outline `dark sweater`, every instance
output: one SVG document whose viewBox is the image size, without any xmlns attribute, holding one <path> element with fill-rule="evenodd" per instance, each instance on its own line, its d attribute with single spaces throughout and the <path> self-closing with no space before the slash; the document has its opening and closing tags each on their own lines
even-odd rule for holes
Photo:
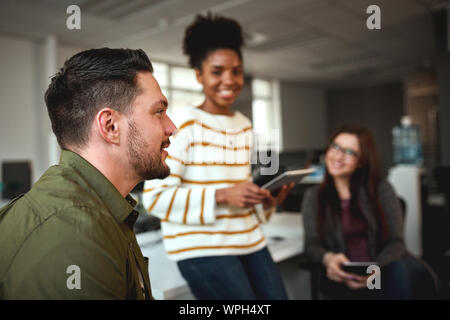
<svg viewBox="0 0 450 320">
<path fill-rule="evenodd" d="M 367 222 L 364 218 L 352 212 L 350 207 L 351 199 L 347 199 L 345 200 L 341 200 L 341 221 L 344 237 L 346 248 L 345 254 L 350 261 L 361 262 L 367 262 L 375 260 L 370 256 L 369 252 L 367 234 Z"/>
</svg>

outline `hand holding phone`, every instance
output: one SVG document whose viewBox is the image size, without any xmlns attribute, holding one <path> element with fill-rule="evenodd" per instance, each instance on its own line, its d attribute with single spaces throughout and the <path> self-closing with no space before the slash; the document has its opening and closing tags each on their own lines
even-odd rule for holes
<svg viewBox="0 0 450 320">
<path fill-rule="evenodd" d="M 366 276 L 371 275 L 367 273 L 367 271 L 368 267 L 372 265 L 378 265 L 377 262 L 346 262 L 342 264 L 342 270 L 348 273 L 351 273 L 362 276 Z"/>
</svg>

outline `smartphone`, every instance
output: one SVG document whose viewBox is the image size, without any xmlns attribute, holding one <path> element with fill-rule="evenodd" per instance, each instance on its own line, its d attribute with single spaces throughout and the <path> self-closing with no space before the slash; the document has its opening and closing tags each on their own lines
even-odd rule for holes
<svg viewBox="0 0 450 320">
<path fill-rule="evenodd" d="M 376 262 L 347 262 L 342 265 L 342 270 L 349 273 L 352 273 L 357 275 L 366 276 L 367 276 L 371 274 L 366 272 L 369 266 L 374 265 L 378 265 L 378 263 Z"/>
</svg>

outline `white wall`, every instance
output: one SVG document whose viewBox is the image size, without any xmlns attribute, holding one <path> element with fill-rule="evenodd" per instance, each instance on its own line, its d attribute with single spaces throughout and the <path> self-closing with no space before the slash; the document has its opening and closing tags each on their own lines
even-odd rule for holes
<svg viewBox="0 0 450 320">
<path fill-rule="evenodd" d="M 35 61 L 36 55 L 38 48 L 33 42 L 16 38 L 0 36 L 0 140 L 0 161 L 11 160 L 30 160 L 32 163 L 33 174 L 35 170 L 35 166 L 38 161 L 37 146 L 37 142 L 38 122 L 35 83 L 38 77 Z"/>
<path fill-rule="evenodd" d="M 325 147 L 327 140 L 326 93 L 324 89 L 319 88 L 296 83 L 281 82 L 281 113 L 283 129 L 283 151 L 302 149 L 316 149 Z"/>
<path fill-rule="evenodd" d="M 32 182 L 36 181 L 48 167 L 50 163 L 51 146 L 48 144 L 51 139 L 51 126 L 44 100 L 44 95 L 50 81 L 49 71 L 46 67 L 46 46 L 44 40 L 34 40 L 0 34 L 0 157 L 0 162 L 4 161 L 27 160 L 31 161 L 32 173 Z M 65 60 L 83 49 L 63 46 L 57 46 L 56 63 L 59 70 Z M 0 169 L 0 182 L 2 178 Z"/>
<path fill-rule="evenodd" d="M 84 50 L 90 49 L 91 48 L 72 47 L 70 46 L 60 45 L 58 46 L 57 63 L 58 68 L 57 72 L 62 67 L 65 61 L 74 55 Z"/>
</svg>

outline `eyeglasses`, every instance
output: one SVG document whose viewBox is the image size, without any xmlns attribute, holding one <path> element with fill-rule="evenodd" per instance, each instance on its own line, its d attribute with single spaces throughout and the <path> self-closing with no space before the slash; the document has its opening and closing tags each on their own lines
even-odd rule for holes
<svg viewBox="0 0 450 320">
<path fill-rule="evenodd" d="M 337 143 L 333 142 L 332 142 L 329 147 L 329 150 L 332 152 L 337 153 L 339 152 L 344 154 L 344 158 L 347 159 L 357 158 L 359 157 L 359 153 L 353 150 L 348 148 L 344 148 L 338 145 Z"/>
</svg>

